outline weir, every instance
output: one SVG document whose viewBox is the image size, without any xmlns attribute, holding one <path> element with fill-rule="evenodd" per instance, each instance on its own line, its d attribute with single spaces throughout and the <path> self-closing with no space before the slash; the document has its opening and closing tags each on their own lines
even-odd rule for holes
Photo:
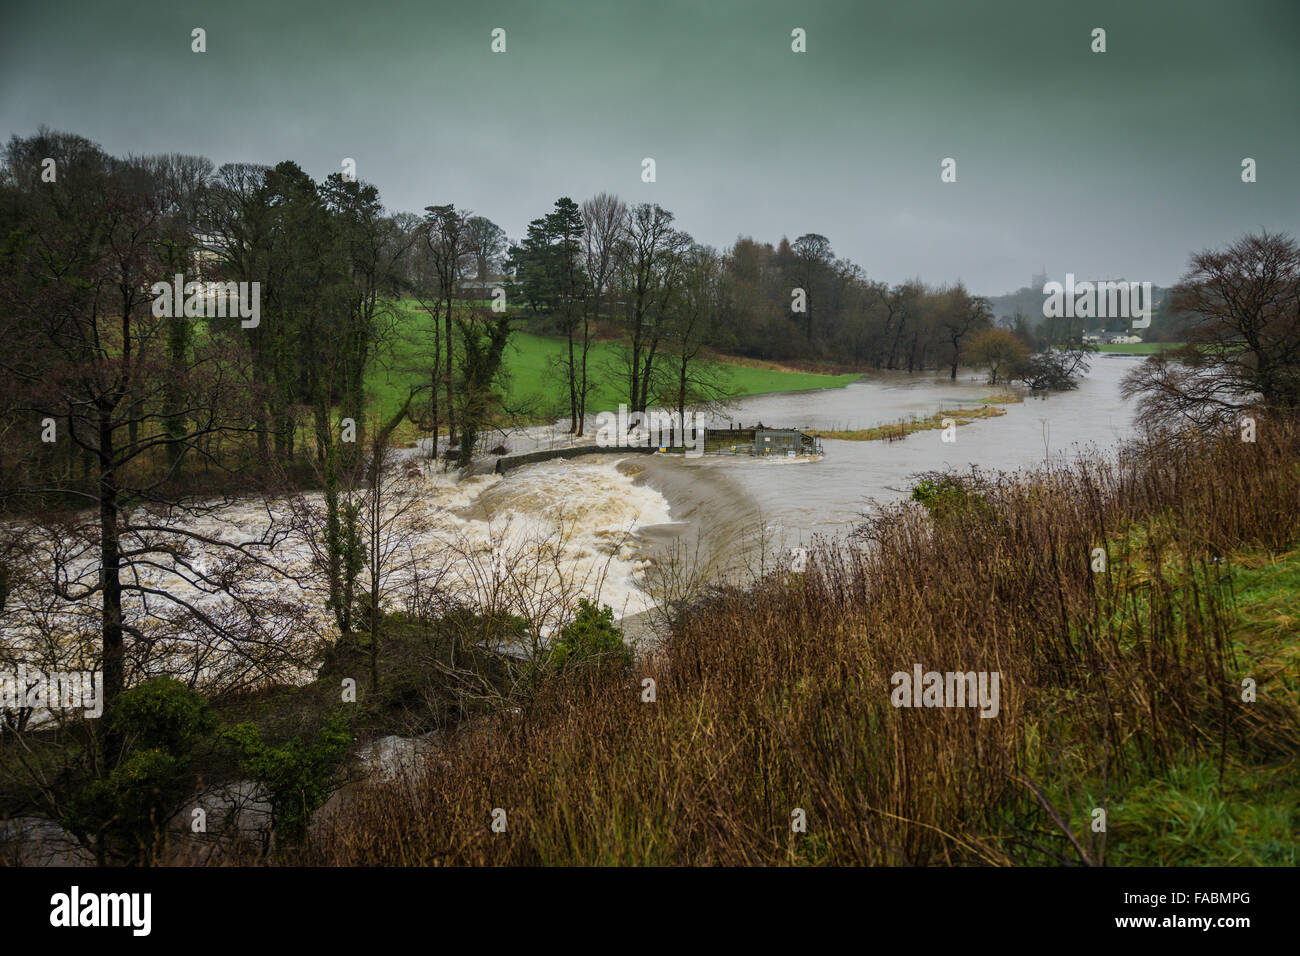
<svg viewBox="0 0 1300 956">
<path fill-rule="evenodd" d="M 767 428 L 761 425 L 755 426 L 717 429 L 705 428 L 701 454 L 793 457 L 800 455 L 822 455 L 822 445 L 817 437 L 796 429 Z M 653 453 L 661 450 L 671 453 L 683 453 L 688 450 L 683 443 L 659 446 L 636 445 L 616 446 L 592 445 L 568 447 L 499 458 L 494 469 L 496 474 L 503 474 L 517 467 L 555 459 L 569 459 L 591 454 L 630 453 Z"/>
</svg>

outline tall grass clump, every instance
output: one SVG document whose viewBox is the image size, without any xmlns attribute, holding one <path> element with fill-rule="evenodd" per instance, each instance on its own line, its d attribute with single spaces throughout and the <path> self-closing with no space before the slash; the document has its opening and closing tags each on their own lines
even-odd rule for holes
<svg viewBox="0 0 1300 956">
<path fill-rule="evenodd" d="M 747 587 L 714 587 L 706 596 L 674 609 L 661 645 L 632 665 L 601 659 L 556 671 L 532 686 L 524 699 L 457 733 L 418 778 L 364 786 L 320 830 L 303 859 L 325 864 L 1099 864 L 1125 831 L 1121 795 L 1185 766 L 1216 771 L 1294 761 L 1300 749 L 1300 708 L 1280 675 L 1245 673 L 1233 631 L 1232 555 L 1246 552 L 1284 555 L 1300 540 L 1300 427 L 1288 420 L 1263 420 L 1253 444 L 1230 432 L 1191 438 L 1147 437 L 1110 458 L 1092 457 L 1027 473 L 943 477 L 938 509 L 911 501 L 885 507 L 848 543 L 819 549 L 803 572 L 769 575 Z M 928 671 L 999 672 L 998 716 L 985 719 L 976 708 L 894 708 L 890 676 L 918 665 Z M 1090 827 L 1097 809 L 1114 809 L 1105 833 Z M 1242 681 L 1258 682 L 1256 700 L 1243 701 Z M 797 809 L 805 812 L 806 832 L 791 829 Z M 491 827 L 497 809 L 504 811 L 505 830 Z"/>
</svg>

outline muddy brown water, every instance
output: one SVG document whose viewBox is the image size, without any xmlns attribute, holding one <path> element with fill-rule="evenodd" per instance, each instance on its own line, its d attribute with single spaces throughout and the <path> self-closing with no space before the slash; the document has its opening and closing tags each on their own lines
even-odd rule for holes
<svg viewBox="0 0 1300 956">
<path fill-rule="evenodd" d="M 618 466 L 664 496 L 673 525 L 641 527 L 644 539 L 661 544 L 667 538 L 697 535 L 724 551 L 762 527 L 779 548 L 811 544 L 815 538 L 838 539 L 851 531 L 873 504 L 907 497 L 917 473 L 944 469 L 1014 471 L 1051 461 L 1059 463 L 1091 450 L 1106 452 L 1135 433 L 1135 404 L 1120 397 L 1120 379 L 1141 357 L 1098 355 L 1078 389 L 1005 406 L 1007 414 L 957 427 L 954 443 L 943 443 L 940 430 L 918 432 L 898 442 L 824 440 L 824 456 L 816 460 L 711 456 L 696 458 L 662 455 L 626 459 Z M 843 430 L 865 428 L 931 414 L 943 408 L 970 407 L 998 391 L 974 375 L 952 381 L 945 376 L 882 372 L 840 389 L 756 396 L 742 400 L 727 414 L 744 424 Z"/>
</svg>

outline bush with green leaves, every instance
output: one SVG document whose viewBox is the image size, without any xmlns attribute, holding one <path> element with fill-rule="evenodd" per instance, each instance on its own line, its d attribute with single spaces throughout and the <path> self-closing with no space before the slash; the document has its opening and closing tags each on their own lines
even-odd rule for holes
<svg viewBox="0 0 1300 956">
<path fill-rule="evenodd" d="M 189 757 L 202 742 L 212 735 L 217 726 L 217 720 L 204 697 L 173 678 L 153 678 L 127 691 L 116 702 L 110 718 L 115 732 L 129 750 L 160 749 L 180 757 Z"/>
<path fill-rule="evenodd" d="M 923 476 L 912 489 L 911 498 L 923 505 L 934 519 L 938 520 L 959 518 L 964 516 L 987 515 L 992 511 L 983 495 L 973 487 L 971 483 L 955 475 L 940 473 L 931 473 Z"/>
<path fill-rule="evenodd" d="M 157 677 L 122 693 L 108 716 L 108 738 L 121 742 L 115 765 L 74 789 L 59 820 L 68 831 L 94 846 L 100 859 L 121 858 L 138 862 L 146 861 L 161 839 L 162 826 L 191 791 L 190 767 L 193 754 L 214 734 L 218 723 L 206 700 L 178 680 Z"/>
<path fill-rule="evenodd" d="M 600 607 L 582 598 L 575 618 L 561 630 L 551 646 L 548 661 L 555 669 L 562 670 L 570 666 L 599 662 L 619 662 L 628 668 L 632 662 L 632 652 L 624 642 L 622 630 L 614 624 L 613 611 L 608 606 Z"/>
<path fill-rule="evenodd" d="M 326 723 L 314 740 L 292 740 L 280 746 L 267 744 L 256 726 L 250 723 L 240 724 L 223 731 L 222 738 L 236 747 L 244 770 L 267 789 L 270 798 L 272 830 L 278 841 L 299 842 L 304 836 L 313 815 L 331 794 L 338 771 L 351 748 L 352 738 L 346 718 L 341 714 L 334 714 Z"/>
</svg>

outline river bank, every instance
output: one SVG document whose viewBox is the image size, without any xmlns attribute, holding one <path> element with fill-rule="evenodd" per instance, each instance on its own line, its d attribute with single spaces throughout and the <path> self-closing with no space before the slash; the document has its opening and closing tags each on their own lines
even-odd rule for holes
<svg viewBox="0 0 1300 956">
<path fill-rule="evenodd" d="M 712 593 L 676 619 L 665 645 L 630 671 L 591 671 L 581 680 L 549 686 L 522 711 L 499 714 L 494 732 L 458 743 L 408 785 L 369 786 L 296 861 L 338 865 L 426 863 L 495 864 L 1167 865 L 1235 862 L 1286 865 L 1300 861 L 1294 828 L 1300 749 L 1293 674 L 1294 633 L 1281 633 L 1295 612 L 1300 503 L 1295 424 L 1271 420 L 1253 444 L 1228 431 L 1188 445 L 1136 444 L 1059 467 L 1055 457 L 1031 471 L 965 480 L 933 511 L 889 505 L 871 526 L 871 547 L 847 542 L 814 550 L 804 572 L 784 571 L 754 586 Z M 900 709 L 890 686 L 917 669 L 1000 676 L 996 708 Z M 511 839 L 488 832 L 482 794 L 509 816 Z M 641 692 L 649 679 L 658 692 L 649 703 Z"/>
</svg>

